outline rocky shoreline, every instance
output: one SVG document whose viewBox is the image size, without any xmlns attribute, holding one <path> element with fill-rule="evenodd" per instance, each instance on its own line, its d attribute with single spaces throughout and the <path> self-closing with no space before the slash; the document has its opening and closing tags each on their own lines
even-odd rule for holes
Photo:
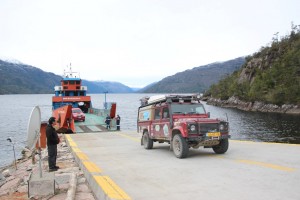
<svg viewBox="0 0 300 200">
<path fill-rule="evenodd" d="M 39 174 L 39 155 L 36 154 L 33 156 L 25 152 L 23 154 L 23 158 L 17 160 L 17 170 L 14 164 L 1 169 L 0 172 L 0 200 L 7 200 L 16 199 L 21 200 L 30 199 L 55 200 L 70 199 L 83 200 L 81 199 L 90 200 L 96 200 L 85 178 L 83 173 L 76 162 L 70 148 L 65 141 L 64 135 L 61 135 L 62 140 L 58 147 L 57 165 L 60 167 L 57 172 L 50 172 L 54 173 L 55 179 L 55 195 L 41 196 L 37 195 L 29 197 L 28 194 L 28 183 L 32 174 Z M 42 152 L 42 174 L 48 173 L 48 153 L 46 148 Z"/>
<path fill-rule="evenodd" d="M 265 112 L 280 113 L 293 114 L 300 115 L 300 107 L 299 105 L 285 104 L 281 106 L 280 106 L 273 104 L 266 104 L 262 102 L 257 101 L 253 102 L 247 102 L 243 101 L 238 98 L 233 96 L 234 97 L 231 97 L 227 100 L 216 99 L 214 98 L 209 98 L 203 99 L 203 101 L 207 101 L 207 105 L 211 105 L 223 107 L 235 108 L 246 111 L 254 111 Z"/>
</svg>

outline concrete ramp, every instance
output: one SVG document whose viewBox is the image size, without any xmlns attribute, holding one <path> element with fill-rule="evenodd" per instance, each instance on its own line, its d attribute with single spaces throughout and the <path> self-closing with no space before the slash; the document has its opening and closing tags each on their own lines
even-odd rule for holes
<svg viewBox="0 0 300 200">
<path fill-rule="evenodd" d="M 77 161 L 83 170 L 88 181 L 95 195 L 99 200 L 108 199 L 165 200 L 199 199 L 220 200 L 231 200 L 236 199 L 251 200 L 282 199 L 293 200 L 300 199 L 299 187 L 300 173 L 300 145 L 238 141 L 230 140 L 229 149 L 225 154 L 219 155 L 214 153 L 212 149 L 191 149 L 187 158 L 183 159 L 177 159 L 169 149 L 169 145 L 154 143 L 153 149 L 145 150 L 140 144 L 140 135 L 132 131 L 123 131 L 121 132 L 103 132 L 99 134 L 90 133 L 66 135 L 67 140 Z"/>
</svg>

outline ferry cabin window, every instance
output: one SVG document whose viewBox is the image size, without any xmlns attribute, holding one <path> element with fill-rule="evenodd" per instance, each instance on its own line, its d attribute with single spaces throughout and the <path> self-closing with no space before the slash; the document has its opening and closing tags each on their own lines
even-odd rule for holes
<svg viewBox="0 0 300 200">
<path fill-rule="evenodd" d="M 160 119 L 160 109 L 158 108 L 159 109 L 155 109 L 155 115 L 154 119 L 156 120 Z"/>
</svg>

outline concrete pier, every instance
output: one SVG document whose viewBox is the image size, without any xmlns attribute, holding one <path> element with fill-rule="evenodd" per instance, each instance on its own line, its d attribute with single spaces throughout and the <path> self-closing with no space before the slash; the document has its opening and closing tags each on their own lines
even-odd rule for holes
<svg viewBox="0 0 300 200">
<path fill-rule="evenodd" d="M 175 157 L 167 144 L 154 143 L 154 148 L 146 151 L 140 144 L 140 135 L 133 131 L 122 131 L 120 132 L 108 132 L 90 133 L 66 135 L 66 139 L 71 148 L 76 160 L 81 167 L 95 196 L 100 200 L 109 199 L 162 200 L 170 199 L 175 200 L 205 199 L 214 200 L 230 200 L 234 199 L 253 200 L 279 199 L 292 200 L 300 200 L 300 145 L 240 141 L 230 140 L 229 149 L 226 154 L 220 155 L 215 154 L 212 149 L 205 149 L 201 147 L 197 149 L 191 149 L 187 158 L 179 159 Z"/>
</svg>

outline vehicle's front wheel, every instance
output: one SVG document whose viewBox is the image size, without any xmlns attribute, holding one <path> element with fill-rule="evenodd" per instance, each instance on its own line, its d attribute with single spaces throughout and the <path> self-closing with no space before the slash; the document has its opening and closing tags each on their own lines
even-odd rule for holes
<svg viewBox="0 0 300 200">
<path fill-rule="evenodd" d="M 152 149 L 153 147 L 153 141 L 150 137 L 148 132 L 146 131 L 143 135 L 142 140 L 143 140 L 142 142 L 145 149 Z"/>
<path fill-rule="evenodd" d="M 173 151 L 174 153 L 177 158 L 183 158 L 187 157 L 189 150 L 188 145 L 186 141 L 180 134 L 176 134 L 176 136 L 175 134 L 172 141 L 172 145 Z"/>
<path fill-rule="evenodd" d="M 215 153 L 218 154 L 223 154 L 228 150 L 229 144 L 228 139 L 222 139 L 218 145 L 212 147 Z"/>
</svg>

